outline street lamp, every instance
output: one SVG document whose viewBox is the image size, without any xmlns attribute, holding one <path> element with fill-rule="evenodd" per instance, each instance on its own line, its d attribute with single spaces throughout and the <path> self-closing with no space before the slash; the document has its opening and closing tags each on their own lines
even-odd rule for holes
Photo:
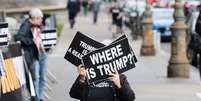
<svg viewBox="0 0 201 101">
<path fill-rule="evenodd" d="M 141 47 L 141 51 L 140 51 L 142 56 L 154 56 L 155 54 L 155 49 L 153 43 L 153 38 L 152 23 L 153 23 L 152 18 L 152 13 L 150 9 L 150 3 L 149 5 L 148 0 L 146 0 L 146 8 L 143 14 L 143 18 L 144 17 L 142 22 L 143 24 L 143 42 Z"/>
<path fill-rule="evenodd" d="M 171 26 L 172 37 L 171 38 L 171 56 L 169 62 L 167 76 L 170 77 L 183 77 L 188 78 L 189 76 L 189 63 L 187 59 L 186 52 L 186 29 L 187 27 L 184 21 L 185 20 L 184 15 L 183 6 L 181 0 L 175 0 L 175 10 L 174 14 L 175 24 L 174 22 Z"/>
</svg>

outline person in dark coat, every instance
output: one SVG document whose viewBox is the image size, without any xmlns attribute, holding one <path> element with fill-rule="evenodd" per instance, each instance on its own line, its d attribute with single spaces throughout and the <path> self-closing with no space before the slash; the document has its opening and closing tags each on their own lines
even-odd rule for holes
<svg viewBox="0 0 201 101">
<path fill-rule="evenodd" d="M 34 87 L 36 94 L 36 98 L 35 96 L 34 101 L 43 101 L 43 97 L 45 82 L 46 82 L 45 80 L 47 65 L 46 67 L 47 61 L 47 54 L 45 51 L 42 41 L 41 33 L 42 31 L 42 22 L 43 14 L 41 10 L 37 8 L 32 8 L 29 13 L 30 17 L 23 22 L 16 36 L 16 40 L 21 42 L 21 45 L 24 51 L 25 61 L 26 59 L 27 64 L 32 76 Z"/>
<path fill-rule="evenodd" d="M 88 8 L 89 4 L 88 5 L 88 0 L 82 0 L 82 4 L 83 10 L 84 15 L 87 16 L 88 12 Z"/>
<path fill-rule="evenodd" d="M 93 23 L 96 24 L 98 19 L 98 14 L 100 10 L 101 0 L 92 0 L 92 4 L 93 16 Z"/>
<path fill-rule="evenodd" d="M 78 0 L 68 0 L 67 6 L 68 12 L 68 17 L 70 24 L 70 28 L 73 28 L 75 23 L 75 19 L 77 15 L 80 10 L 80 1 Z"/>
<path fill-rule="evenodd" d="M 119 75 L 117 71 L 115 72 L 117 73 L 111 74 L 109 75 L 108 79 L 97 83 L 88 84 L 86 78 L 86 70 L 84 66 L 83 65 L 79 65 L 78 68 L 79 75 L 74 83 L 71 88 L 69 93 L 71 97 L 77 99 L 81 101 L 134 101 L 135 99 L 135 95 L 129 84 L 125 75 L 121 74 Z"/>
<path fill-rule="evenodd" d="M 196 60 L 199 59 L 198 67 L 200 75 L 200 79 L 201 77 L 201 43 L 198 43 L 199 42 L 201 42 L 200 39 L 201 41 L 201 9 L 199 12 L 199 17 L 198 15 L 197 21 L 195 27 L 195 31 L 197 35 L 196 37 L 198 37 L 196 39 L 200 41 L 196 41 L 198 42 L 196 43 L 192 43 L 198 46 L 194 46 L 198 49 L 195 49 L 195 55 L 196 53 L 195 57 L 196 56 Z M 199 58 L 197 58 L 198 54 L 199 56 Z"/>
<path fill-rule="evenodd" d="M 116 0 L 114 0 L 114 1 L 110 9 L 110 12 L 112 16 L 111 15 L 112 19 L 112 28 L 113 38 L 115 38 L 117 34 L 121 34 L 123 31 L 122 30 L 123 16 L 124 15 L 123 10 L 120 6 L 119 2 Z"/>
</svg>

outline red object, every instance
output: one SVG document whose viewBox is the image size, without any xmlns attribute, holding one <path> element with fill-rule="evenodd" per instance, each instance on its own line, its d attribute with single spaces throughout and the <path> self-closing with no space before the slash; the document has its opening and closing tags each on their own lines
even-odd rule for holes
<svg viewBox="0 0 201 101">
<path fill-rule="evenodd" d="M 148 3 L 152 5 L 152 4 L 156 3 L 157 0 L 148 0 Z"/>
</svg>

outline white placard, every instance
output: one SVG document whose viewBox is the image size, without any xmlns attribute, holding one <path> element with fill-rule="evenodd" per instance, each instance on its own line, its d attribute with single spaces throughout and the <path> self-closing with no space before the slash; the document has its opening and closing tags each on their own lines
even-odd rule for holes
<svg viewBox="0 0 201 101">
<path fill-rule="evenodd" d="M 44 33 L 46 34 L 42 34 L 42 39 L 54 39 L 55 38 L 56 39 L 57 38 L 57 34 L 55 33 Z"/>
<path fill-rule="evenodd" d="M 53 44 L 52 45 L 56 44 L 57 41 L 55 40 L 45 40 L 47 41 L 43 41 L 43 45 L 46 45 L 51 44 L 49 45 Z"/>
</svg>

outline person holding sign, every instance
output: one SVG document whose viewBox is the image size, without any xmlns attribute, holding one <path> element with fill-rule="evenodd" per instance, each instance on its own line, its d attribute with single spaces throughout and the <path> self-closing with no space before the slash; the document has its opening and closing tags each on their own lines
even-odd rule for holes
<svg viewBox="0 0 201 101">
<path fill-rule="evenodd" d="M 42 22 L 43 14 L 41 10 L 37 8 L 34 8 L 29 12 L 30 18 L 26 19 L 22 24 L 16 36 L 16 40 L 21 42 L 22 47 L 24 51 L 25 59 L 27 63 L 33 79 L 34 86 L 36 94 L 36 97 L 34 97 L 34 101 L 43 101 L 43 95 L 45 83 L 46 68 L 47 60 L 47 55 L 45 51 L 44 47 L 42 43 L 41 33 L 42 27 Z"/>
<path fill-rule="evenodd" d="M 78 77 L 72 86 L 72 87 L 69 93 L 71 97 L 77 99 L 81 101 L 133 101 L 135 100 L 135 96 L 134 92 L 131 88 L 128 81 L 127 82 L 126 76 L 122 74 L 118 74 L 118 73 L 116 70 L 115 73 L 108 74 L 108 78 L 102 81 L 96 82 L 94 82 L 90 84 L 87 81 L 87 71 L 85 66 L 81 64 L 81 65 L 78 66 L 78 71 L 79 75 Z"/>
</svg>

